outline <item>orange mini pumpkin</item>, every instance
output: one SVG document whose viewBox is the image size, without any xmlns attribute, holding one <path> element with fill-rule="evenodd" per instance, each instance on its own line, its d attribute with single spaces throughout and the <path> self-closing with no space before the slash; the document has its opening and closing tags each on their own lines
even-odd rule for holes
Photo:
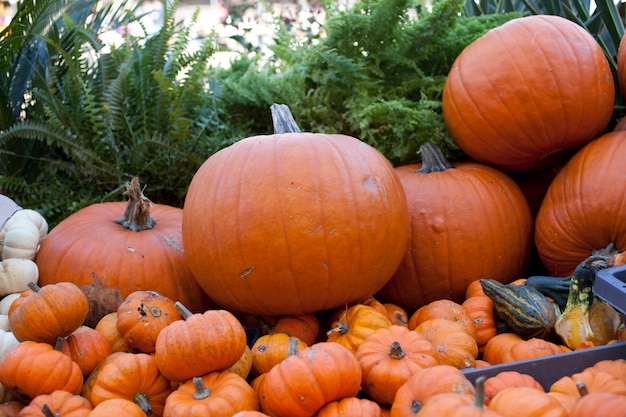
<svg viewBox="0 0 626 417">
<path fill-rule="evenodd" d="M 182 384 L 167 397 L 164 410 L 164 417 L 213 416 L 230 416 L 241 411 L 254 411 L 259 409 L 258 398 L 253 388 L 240 376 L 230 372 L 212 372 L 202 376 L 194 377 Z"/>
<path fill-rule="evenodd" d="M 296 337 L 292 337 L 284 333 L 276 333 L 262 336 L 255 341 L 251 349 L 252 359 L 252 370 L 255 375 L 259 375 L 269 371 L 273 367 L 289 356 L 294 355 L 308 346 L 305 343 Z"/>
<path fill-rule="evenodd" d="M 203 313 L 197 313 L 193 314 L 177 301 L 177 307 L 181 313 L 183 319 L 174 322 L 162 329 L 157 338 L 155 348 L 155 359 L 160 372 L 168 379 L 178 382 L 183 382 L 195 376 L 201 376 L 207 373 L 228 368 L 237 362 L 241 357 L 247 345 L 245 329 L 232 313 L 226 310 L 209 310 Z"/>
<path fill-rule="evenodd" d="M 19 412 L 19 417 L 44 417 L 48 416 L 61 417 L 89 417 L 93 407 L 91 403 L 85 398 L 79 395 L 62 390 L 58 390 L 48 394 L 42 394 L 32 399 L 32 401 Z"/>
<path fill-rule="evenodd" d="M 175 306 L 175 301 L 157 292 L 148 290 L 140 290 L 132 293 L 127 296 L 122 304 L 117 308 L 117 315 L 116 326 L 121 335 L 129 346 L 139 351 L 146 353 L 150 353 L 154 352 L 158 334 L 163 328 L 173 322 L 182 318 Z"/>
<path fill-rule="evenodd" d="M 386 328 L 392 325 L 391 321 L 386 313 L 383 313 L 370 306 L 363 304 L 356 304 L 349 307 L 344 313 L 339 316 L 338 320 L 334 322 L 332 328 L 327 331 L 327 341 L 338 343 L 347 348 L 354 353 L 367 337 L 380 328 Z"/>
<path fill-rule="evenodd" d="M 0 364 L 0 382 L 11 395 L 25 404 L 37 396 L 43 394 L 49 394 L 58 390 L 68 391 L 73 394 L 80 394 L 84 380 L 79 366 L 66 355 L 46 343 L 27 341 L 21 343 L 6 354 Z"/>
<path fill-rule="evenodd" d="M 60 283 L 45 286 L 41 288 L 35 284 L 30 283 L 33 287 L 33 293 L 21 299 L 20 304 L 9 314 L 9 322 L 14 335 L 20 341 L 28 341 L 42 342 L 54 345 L 59 337 L 65 337 L 80 327 L 84 322 L 89 311 L 89 306 L 87 298 L 77 286 L 70 282 L 58 282 Z"/>
<path fill-rule="evenodd" d="M 433 366 L 439 365 L 438 353 L 432 343 L 421 334 L 403 326 L 393 325 L 387 328 L 380 328 L 366 338 L 356 351 L 355 355 L 359 361 L 363 373 L 362 388 L 372 399 L 382 404 L 391 404 L 399 387 L 407 381 L 417 370 Z"/>
<path fill-rule="evenodd" d="M 361 384 L 361 369 L 358 361 L 352 352 L 340 344 L 331 342 L 319 342 L 301 351 L 296 355 L 290 356 L 267 372 L 259 385 L 259 398 L 262 411 L 275 417 L 311 417 L 328 402 L 357 395 Z"/>
</svg>

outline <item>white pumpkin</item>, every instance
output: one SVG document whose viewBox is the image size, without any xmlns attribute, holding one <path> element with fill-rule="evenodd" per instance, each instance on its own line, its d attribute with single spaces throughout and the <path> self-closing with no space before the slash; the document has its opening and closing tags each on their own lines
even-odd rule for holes
<svg viewBox="0 0 626 417">
<path fill-rule="evenodd" d="M 4 314 L 0 314 L 0 330 L 9 331 L 11 331 L 10 328 L 9 322 L 8 315 Z"/>
<path fill-rule="evenodd" d="M 0 262 L 0 297 L 2 297 L 12 293 L 17 293 L 25 291 L 29 289 L 28 285 L 30 282 L 37 283 L 39 278 L 39 271 L 37 265 L 32 259 L 9 258 Z"/>
<path fill-rule="evenodd" d="M 20 342 L 16 338 L 12 332 L 3 330 L 0 330 L 0 363 L 4 358 L 4 356 L 16 347 Z"/>
<path fill-rule="evenodd" d="M 39 246 L 40 232 L 38 227 L 31 220 L 24 218 L 13 221 L 9 220 L 3 244 L 2 253 L 2 259 L 4 260 L 12 258 L 16 258 L 34 260 Z"/>
<path fill-rule="evenodd" d="M 10 308 L 12 304 L 17 298 L 21 297 L 21 292 L 17 292 L 19 293 L 12 293 L 5 296 L 0 300 L 0 314 L 5 315 L 7 315 Z"/>
<path fill-rule="evenodd" d="M 10 228 L 12 223 L 18 221 L 23 220 L 27 220 L 35 224 L 39 231 L 39 244 L 47 236 L 48 230 L 48 224 L 45 218 L 38 212 L 34 210 L 30 209 L 23 209 L 18 211 L 8 220 L 3 228 L 6 232 Z"/>
</svg>

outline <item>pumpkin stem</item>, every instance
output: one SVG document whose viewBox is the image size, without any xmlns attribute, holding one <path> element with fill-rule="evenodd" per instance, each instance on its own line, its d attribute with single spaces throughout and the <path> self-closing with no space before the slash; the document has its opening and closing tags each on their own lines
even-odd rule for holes
<svg viewBox="0 0 626 417">
<path fill-rule="evenodd" d="M 583 381 L 576 381 L 576 385 L 579 395 L 582 397 L 589 394 L 589 391 L 586 385 Z"/>
<path fill-rule="evenodd" d="M 287 351 L 287 355 L 290 356 L 295 355 L 298 353 L 299 349 L 299 339 L 294 337 L 289 337 L 289 339 Z"/>
<path fill-rule="evenodd" d="M 397 341 L 393 341 L 390 346 L 389 356 L 394 359 L 401 359 L 405 356 L 405 352 L 402 347 L 400 343 Z"/>
<path fill-rule="evenodd" d="M 184 320 L 185 320 L 194 314 L 188 309 L 180 302 L 176 301 L 174 305 L 176 309 L 181 315 Z"/>
<path fill-rule="evenodd" d="M 298 127 L 288 106 L 283 104 L 272 104 L 270 107 L 273 122 L 274 132 L 275 134 L 292 133 L 300 133 L 301 131 L 299 127 Z"/>
<path fill-rule="evenodd" d="M 211 391 L 204 383 L 202 378 L 200 377 L 193 377 L 192 381 L 195 389 L 193 396 L 194 399 L 199 400 L 205 399 L 211 395 Z"/>
<path fill-rule="evenodd" d="M 40 291 L 41 289 L 41 288 L 37 283 L 33 282 L 28 282 L 27 285 L 32 291 L 36 293 Z"/>
<path fill-rule="evenodd" d="M 53 350 L 62 351 L 63 344 L 64 344 L 66 339 L 64 337 L 58 336 Z"/>
<path fill-rule="evenodd" d="M 128 203 L 122 217 L 114 221 L 115 222 L 132 231 L 139 231 L 152 229 L 156 223 L 152 217 L 150 217 L 150 207 L 154 204 L 146 197 L 145 197 L 141 188 L 137 177 L 134 177 L 126 186 L 126 190 L 125 192 L 129 197 Z"/>
<path fill-rule="evenodd" d="M 44 416 L 47 417 L 56 417 L 58 416 L 58 412 L 57 414 L 53 413 L 48 404 L 43 404 L 41 411 Z"/>
<path fill-rule="evenodd" d="M 485 389 L 484 384 L 487 376 L 482 375 L 475 380 L 475 389 L 476 387 L 474 406 L 478 409 L 482 411 L 483 409 L 485 397 Z"/>
<path fill-rule="evenodd" d="M 444 171 L 453 167 L 445 157 L 439 147 L 433 143 L 427 142 L 420 147 L 420 150 L 422 162 L 422 167 L 415 172 L 422 173 L 428 173 Z"/>
<path fill-rule="evenodd" d="M 145 393 L 137 392 L 133 398 L 133 402 L 139 406 L 144 412 L 149 417 L 152 413 L 152 408 L 149 402 L 148 398 Z"/>
</svg>

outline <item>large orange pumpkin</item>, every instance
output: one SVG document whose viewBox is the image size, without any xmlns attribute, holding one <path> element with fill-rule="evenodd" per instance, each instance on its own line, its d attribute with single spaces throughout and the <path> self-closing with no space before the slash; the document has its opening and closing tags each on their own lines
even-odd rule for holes
<svg viewBox="0 0 626 417">
<path fill-rule="evenodd" d="M 129 198 L 128 202 L 112 202 L 90 205 L 70 215 L 53 228 L 43 241 L 36 257 L 40 275 L 39 286 L 64 281 L 75 283 L 86 294 L 90 302 L 90 311 L 85 323 L 93 328 L 104 315 L 116 310 L 130 293 L 141 290 L 155 291 L 175 301 L 179 301 L 195 312 L 204 311 L 209 305 L 209 300 L 195 280 L 186 262 L 181 236 L 182 220 L 182 209 L 165 205 L 153 204 L 143 194 L 138 181 L 135 177 L 126 187 Z"/>
<path fill-rule="evenodd" d="M 532 220 L 527 201 L 519 188 L 509 176 L 496 169 L 473 162 L 457 162 L 452 165 L 446 160 L 436 145 L 429 143 L 421 147 L 422 163 L 402 166 L 395 169 L 406 192 L 410 217 L 410 233 L 409 244 L 402 262 L 394 276 L 377 295 L 379 299 L 395 303 L 411 311 L 435 300 L 447 299 L 460 303 L 464 300 L 467 287 L 473 281 L 482 277 L 490 277 L 506 283 L 519 277 L 529 261 L 532 242 Z"/>
<path fill-rule="evenodd" d="M 376 292 L 389 280 L 402 259 L 408 239 L 408 216 L 404 192 L 396 174 L 389 162 L 379 151 L 355 138 L 338 134 L 303 133 L 293 123 L 286 128 L 275 128 L 278 133 L 246 138 L 212 155 L 193 176 L 183 208 L 183 240 L 189 264 L 197 280 L 211 298 L 224 308 L 238 313 L 276 315 L 311 313 L 362 300 Z M 278 110 L 285 107 L 273 106 L 276 120 L 286 120 Z"/>
<path fill-rule="evenodd" d="M 568 150 L 575 149 L 600 135 L 607 126 L 612 115 L 615 95 L 615 85 L 609 63 L 597 41 L 582 27 L 562 17 L 547 15 L 533 15 L 512 20 L 488 32 L 465 48 L 453 64 L 444 86 L 443 97 L 443 116 L 451 136 L 463 151 L 475 160 L 507 171 L 524 172 L 555 166 L 569 155 Z"/>
<path fill-rule="evenodd" d="M 593 251 L 601 250 L 612 244 L 617 251 L 626 251 L 626 184 L 624 180 L 626 173 L 626 131 L 619 131 L 605 134 L 590 143 L 577 152 L 558 173 L 550 185 L 536 218 L 535 229 L 535 244 L 542 263 L 549 274 L 556 276 L 567 276 L 572 274 L 577 265 L 591 255 Z"/>
</svg>

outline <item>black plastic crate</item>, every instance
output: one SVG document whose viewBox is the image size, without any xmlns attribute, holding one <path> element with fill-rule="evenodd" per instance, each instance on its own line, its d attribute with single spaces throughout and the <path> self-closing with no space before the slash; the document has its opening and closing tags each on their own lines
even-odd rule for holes
<svg viewBox="0 0 626 417">
<path fill-rule="evenodd" d="M 593 289 L 594 293 L 601 299 L 609 303 L 624 316 L 626 313 L 626 265 L 603 269 L 599 271 L 598 270 Z"/>
</svg>

